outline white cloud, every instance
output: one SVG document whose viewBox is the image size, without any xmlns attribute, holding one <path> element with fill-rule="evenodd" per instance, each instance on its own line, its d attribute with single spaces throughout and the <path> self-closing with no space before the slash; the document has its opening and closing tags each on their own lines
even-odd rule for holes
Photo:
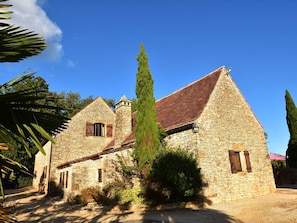
<svg viewBox="0 0 297 223">
<path fill-rule="evenodd" d="M 68 59 L 66 65 L 69 67 L 75 67 L 75 63 L 70 59 Z"/>
<path fill-rule="evenodd" d="M 35 32 L 40 35 L 46 40 L 47 44 L 47 49 L 43 53 L 47 58 L 52 59 L 58 59 L 62 56 L 63 52 L 61 43 L 62 33 L 61 29 L 47 16 L 45 11 L 41 8 L 37 2 L 37 0 L 9 0 L 8 3 L 14 5 L 8 9 L 12 10 L 14 12 L 12 15 L 12 19 L 6 21 L 8 22 Z"/>
</svg>

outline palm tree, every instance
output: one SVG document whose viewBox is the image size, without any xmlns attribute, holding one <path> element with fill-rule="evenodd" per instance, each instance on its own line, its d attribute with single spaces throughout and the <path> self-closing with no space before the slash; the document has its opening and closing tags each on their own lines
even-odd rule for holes
<svg viewBox="0 0 297 223">
<path fill-rule="evenodd" d="M 49 140 L 54 142 L 52 136 L 57 133 L 63 130 L 66 126 L 68 119 L 60 115 L 55 111 L 63 109 L 53 105 L 49 105 L 37 103 L 39 99 L 44 99 L 44 96 L 40 96 L 41 90 L 36 88 L 11 92 L 9 90 L 13 85 L 30 77 L 36 73 L 24 72 L 8 82 L 0 86 L 0 149 L 10 150 L 19 148 L 20 144 L 27 152 L 29 156 L 32 156 L 30 149 L 30 145 L 34 145 L 43 153 L 45 153 L 42 147 L 43 140 Z M 43 51 L 46 47 L 46 42 L 42 37 L 33 32 L 18 26 L 0 22 L 0 62 L 17 62 L 31 56 L 36 55 Z M 26 167 L 0 154 L 0 169 L 2 173 L 10 170 L 28 172 Z M 12 5 L 0 3 L 0 19 L 9 19 L 12 11 L 4 10 Z M 2 181 L 0 176 L 0 187 L 2 195 L 4 196 Z M 0 2 L 4 2 L 8 0 L 0 0 Z M 52 98 L 46 98 L 48 102 Z"/>
<path fill-rule="evenodd" d="M 6 23 L 0 22 L 0 45 L 1 49 L 0 54 L 0 62 L 17 62 L 28 57 L 39 54 L 41 52 L 46 48 L 46 43 L 42 37 L 31 31 L 27 29 L 14 25 L 10 25 Z M 13 5 L 0 3 L 0 19 L 9 19 L 12 17 L 8 15 L 14 12 L 7 10 L 3 10 Z M 0 2 L 4 2 L 8 0 L 0 0 Z"/>
</svg>

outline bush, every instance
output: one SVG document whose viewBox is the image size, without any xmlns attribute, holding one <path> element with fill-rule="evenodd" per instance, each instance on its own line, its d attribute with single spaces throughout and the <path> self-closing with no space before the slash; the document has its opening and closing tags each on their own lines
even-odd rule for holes
<svg viewBox="0 0 297 223">
<path fill-rule="evenodd" d="M 286 168 L 286 161 L 284 160 L 272 160 L 271 163 L 273 168 L 275 169 L 282 168 Z"/>
<path fill-rule="evenodd" d="M 92 202 L 102 203 L 103 199 L 103 194 L 102 196 L 101 189 L 97 186 L 92 186 L 94 187 L 89 187 L 82 190 L 79 196 L 79 199 L 80 203 L 86 204 Z"/>
<path fill-rule="evenodd" d="M 114 205 L 119 204 L 120 198 L 120 192 L 124 190 L 125 189 L 125 185 L 121 182 L 114 182 L 105 186 L 102 191 L 103 195 L 103 199 L 102 204 L 107 205 Z"/>
<path fill-rule="evenodd" d="M 18 180 L 19 186 L 20 187 L 32 186 L 32 182 L 33 180 L 31 176 L 21 176 L 23 175 L 19 176 Z"/>
<path fill-rule="evenodd" d="M 136 186 L 132 188 L 128 187 L 127 187 L 122 191 L 120 192 L 120 196 L 119 203 L 122 204 L 133 204 L 137 205 L 142 204 L 144 199 L 143 198 L 141 194 L 141 188 L 140 186 Z"/>
<path fill-rule="evenodd" d="M 156 157 L 152 165 L 152 169 L 151 174 L 145 181 L 147 181 L 142 185 L 144 186 L 145 196 L 147 200 L 153 203 L 162 203 L 181 202 L 188 201 L 196 199 L 198 194 L 201 190 L 202 186 L 202 181 L 200 171 L 198 167 L 196 159 L 191 156 L 187 151 L 183 150 L 162 150 Z"/>
<path fill-rule="evenodd" d="M 132 188 L 128 185 L 125 186 L 123 183 L 119 182 L 115 182 L 105 186 L 101 191 L 100 187 L 96 186 L 94 187 L 90 187 L 83 189 L 78 197 L 79 203 L 81 203 L 86 204 L 91 202 L 95 202 L 99 203 L 103 205 L 109 205 L 111 206 L 119 204 L 123 205 L 126 204 L 141 204 L 143 200 L 143 198 L 139 195 L 141 194 L 141 190 L 140 186 L 139 186 Z"/>
</svg>

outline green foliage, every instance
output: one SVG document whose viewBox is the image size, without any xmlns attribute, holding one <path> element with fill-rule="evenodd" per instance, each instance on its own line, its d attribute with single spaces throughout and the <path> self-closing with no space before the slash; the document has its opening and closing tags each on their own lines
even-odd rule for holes
<svg viewBox="0 0 297 223">
<path fill-rule="evenodd" d="M 59 115 L 53 114 L 59 107 L 38 103 L 45 96 L 41 95 L 42 90 L 34 88 L 12 92 L 10 90 L 14 85 L 31 77 L 34 73 L 31 73 L 24 76 L 22 75 L 7 84 L 1 85 L 2 94 L 0 94 L 0 106 L 2 109 L 0 128 L 0 142 L 5 142 L 5 146 L 12 148 L 16 147 L 17 143 L 21 144 L 26 150 L 29 156 L 31 156 L 31 154 L 28 142 L 33 143 L 39 150 L 43 152 L 43 149 L 40 141 L 42 138 L 53 141 L 50 135 L 57 133 L 64 129 L 67 119 Z"/>
<path fill-rule="evenodd" d="M 120 198 L 120 193 L 125 189 L 125 185 L 121 182 L 113 182 L 113 183 L 106 185 L 102 190 L 97 186 L 93 186 L 83 189 L 78 197 L 79 202 L 83 204 L 86 204 L 90 202 L 96 202 L 103 205 L 115 205 L 119 204 Z"/>
<path fill-rule="evenodd" d="M 120 192 L 125 189 L 125 185 L 121 182 L 116 182 L 118 181 L 111 183 L 105 186 L 102 191 L 103 195 L 103 199 L 102 204 L 105 205 L 115 205 L 119 204 L 120 198 Z"/>
<path fill-rule="evenodd" d="M 32 180 L 33 180 L 31 176 L 24 175 L 20 175 L 18 179 L 19 186 L 20 188 L 23 187 L 32 186 Z"/>
<path fill-rule="evenodd" d="M 125 185 L 120 182 L 115 182 L 106 186 L 105 186 L 102 191 L 99 186 L 93 186 L 83 189 L 78 197 L 79 204 L 80 203 L 87 205 L 86 204 L 91 202 L 95 202 L 104 205 L 114 205 L 121 204 L 119 205 L 136 204 L 142 204 L 143 200 L 141 196 L 141 187 L 139 186 L 133 187 L 133 188 L 128 185 L 125 186 Z"/>
<path fill-rule="evenodd" d="M 103 99 L 112 110 L 116 109 L 115 108 L 115 103 L 116 105 L 115 99 L 109 98 L 103 98 Z"/>
<path fill-rule="evenodd" d="M 137 58 L 138 64 L 138 71 L 136 77 L 136 85 L 137 107 L 137 113 L 135 133 L 135 141 L 134 156 L 138 162 L 138 166 L 140 170 L 146 169 L 146 172 L 149 172 L 149 169 L 154 157 L 160 146 L 159 133 L 157 122 L 157 117 L 155 105 L 155 100 L 153 94 L 153 81 L 148 64 L 148 58 L 145 51 L 143 44 L 140 44 L 140 52 Z"/>
<path fill-rule="evenodd" d="M 133 98 L 131 102 L 131 113 L 132 113 L 136 111 L 137 111 L 137 99 L 135 98 Z"/>
<path fill-rule="evenodd" d="M 153 163 L 152 168 L 151 174 L 147 181 L 144 185 L 145 196 L 147 200 L 156 203 L 179 202 L 184 201 L 188 201 L 192 199 L 196 199 L 198 194 L 201 190 L 202 186 L 202 180 L 200 172 L 196 159 L 189 154 L 184 150 L 179 149 L 175 150 L 162 150 L 156 157 Z"/>
<path fill-rule="evenodd" d="M 144 199 L 142 196 L 142 191 L 140 185 L 139 185 L 132 188 L 128 186 L 123 190 L 120 193 L 119 205 L 120 204 L 122 205 L 127 204 L 138 205 L 143 204 Z"/>
<path fill-rule="evenodd" d="M 13 25 L 10 25 L 6 23 L 0 22 L 0 42 L 1 46 L 0 57 L 0 62 L 17 62 L 31 56 L 36 55 L 43 51 L 46 47 L 46 42 L 42 37 L 27 29 Z M 14 13 L 12 11 L 3 9 L 13 6 L 9 4 L 1 4 L 0 11 L 0 19 L 9 19 L 11 18 L 8 14 Z M 4 2 L 8 0 L 1 0 L 0 2 Z"/>
<path fill-rule="evenodd" d="M 293 100 L 287 89 L 286 92 L 285 98 L 286 102 L 286 108 L 287 114 L 286 116 L 288 128 L 290 133 L 290 137 L 286 154 L 288 158 L 288 166 L 291 168 L 297 168 L 297 109 Z"/>
<path fill-rule="evenodd" d="M 286 161 L 284 160 L 272 160 L 271 163 L 273 168 L 275 169 L 286 168 Z"/>
</svg>

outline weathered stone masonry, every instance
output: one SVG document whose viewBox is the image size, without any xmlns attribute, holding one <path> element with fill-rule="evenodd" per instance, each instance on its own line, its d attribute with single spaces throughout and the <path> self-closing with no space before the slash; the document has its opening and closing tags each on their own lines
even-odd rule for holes
<svg viewBox="0 0 297 223">
<path fill-rule="evenodd" d="M 225 67 L 221 67 L 204 77 L 157 101 L 156 106 L 159 124 L 170 134 L 165 139 L 168 146 L 187 150 L 197 159 L 203 175 L 203 179 L 207 186 L 204 190 L 204 195 L 214 202 L 233 200 L 265 194 L 275 191 L 275 186 L 263 128 L 235 84 Z M 115 171 L 115 165 L 118 155 L 128 156 L 134 139 L 131 120 L 136 116 L 131 114 L 131 103 L 126 97 L 122 97 L 120 101 L 116 106 L 116 112 L 112 111 L 100 97 L 73 117 L 67 129 L 56 136 L 56 144 L 52 146 L 49 162 L 51 179 L 58 183 L 67 176 L 67 189 L 63 181 L 66 194 L 77 193 L 84 188 L 90 186 L 104 186 L 119 177 Z M 102 123 L 113 127 L 111 136 L 86 136 L 86 122 Z M 241 170 L 234 172 L 234 160 L 230 156 L 230 151 L 237 156 L 236 165 L 240 165 Z M 36 166 L 42 165 L 41 158 L 38 154 L 36 158 Z M 193 124 L 198 125 L 198 132 L 193 131 Z"/>
</svg>

